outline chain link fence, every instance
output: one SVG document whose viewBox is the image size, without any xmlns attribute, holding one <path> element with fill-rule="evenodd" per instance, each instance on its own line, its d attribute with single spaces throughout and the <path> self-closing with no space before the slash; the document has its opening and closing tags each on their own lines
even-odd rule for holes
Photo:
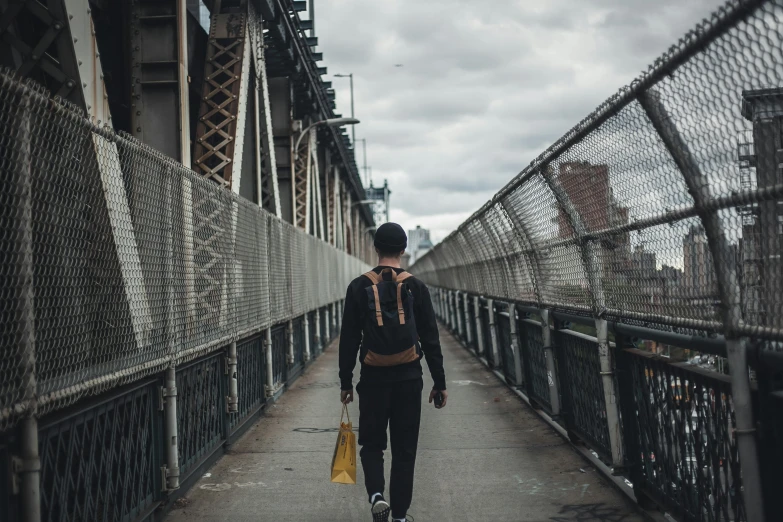
<svg viewBox="0 0 783 522">
<path fill-rule="evenodd" d="M 5 257 L 0 277 L 3 305 L 0 309 L 0 431 L 10 428 L 25 414 L 42 415 L 87 396 L 160 372 L 166 367 L 194 360 L 222 346 L 341 299 L 351 279 L 368 269 L 365 263 L 272 216 L 254 204 L 218 186 L 131 137 L 90 122 L 79 110 L 59 99 L 53 99 L 35 84 L 18 80 L 5 70 L 0 73 L 0 158 L 3 174 L 0 178 L 0 247 Z"/>
<path fill-rule="evenodd" d="M 783 186 L 778 151 L 783 149 L 783 31 L 783 3 L 776 1 L 731 1 L 685 36 L 641 76 L 603 104 L 536 159 L 462 225 L 410 269 L 424 281 L 437 286 L 616 319 L 629 319 L 783 341 L 783 265 L 781 261 L 783 222 Z M 767 348 L 780 351 L 780 344 L 770 343 Z"/>
</svg>

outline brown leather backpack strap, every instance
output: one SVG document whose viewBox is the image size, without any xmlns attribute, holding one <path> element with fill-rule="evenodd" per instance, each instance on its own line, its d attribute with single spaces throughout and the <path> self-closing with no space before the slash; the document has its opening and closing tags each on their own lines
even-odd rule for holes
<svg viewBox="0 0 783 522">
<path fill-rule="evenodd" d="M 398 274 L 397 275 L 397 282 L 402 282 L 414 276 L 408 272 L 405 271 Z"/>
<path fill-rule="evenodd" d="M 372 285 L 373 290 L 375 302 L 375 312 L 378 326 L 383 326 L 382 310 L 381 310 L 379 293 L 377 285 Z"/>
<path fill-rule="evenodd" d="M 404 310 L 402 306 L 402 298 L 401 300 L 402 292 L 402 282 L 397 282 L 397 302 L 399 321 L 399 325 L 404 325 L 405 321 Z"/>
<path fill-rule="evenodd" d="M 371 280 L 371 281 L 374 285 L 379 283 L 381 280 L 380 276 L 373 271 L 370 271 L 363 274 L 363 276 L 364 276 Z"/>
</svg>

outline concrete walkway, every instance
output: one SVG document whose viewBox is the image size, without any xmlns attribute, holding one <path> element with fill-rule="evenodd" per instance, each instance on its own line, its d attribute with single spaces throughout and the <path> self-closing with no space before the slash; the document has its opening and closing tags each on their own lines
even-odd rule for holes
<svg viewBox="0 0 783 522">
<path fill-rule="evenodd" d="M 441 330 L 450 403 L 440 412 L 428 404 L 423 413 L 413 504 L 409 513 L 419 522 L 506 521 L 572 520 L 577 521 L 643 521 L 632 505 L 524 403 L 445 332 Z M 333 484 L 328 481 L 340 411 L 336 342 L 293 386 L 203 478 L 187 495 L 186 507 L 173 510 L 167 520 L 178 522 L 231 520 L 236 521 L 294 521 L 298 522 L 371 521 L 360 466 L 356 486 Z M 350 409 L 355 428 L 358 424 L 358 406 L 353 402 Z M 425 367 L 425 391 L 433 386 Z M 390 456 L 387 450 L 387 477 Z"/>
</svg>

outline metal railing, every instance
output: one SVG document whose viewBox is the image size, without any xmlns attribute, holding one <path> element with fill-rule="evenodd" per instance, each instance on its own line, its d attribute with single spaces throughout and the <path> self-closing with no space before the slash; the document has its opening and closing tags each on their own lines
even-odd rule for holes
<svg viewBox="0 0 783 522">
<path fill-rule="evenodd" d="M 639 459 L 651 460 L 628 446 L 631 420 L 647 423 L 631 443 L 652 451 L 640 437 L 646 433 L 665 433 L 679 450 L 656 455 L 657 468 L 633 482 L 645 494 L 682 519 L 744 520 L 776 520 L 783 517 L 770 484 L 781 477 L 769 463 L 782 464 L 780 420 L 783 391 L 783 240 L 781 234 L 783 191 L 778 152 L 783 141 L 783 64 L 778 50 L 783 46 L 783 3 L 771 0 L 735 0 L 727 3 L 685 36 L 639 78 L 612 97 L 539 156 L 462 225 L 411 267 L 411 273 L 445 292 L 440 308 L 444 322 L 465 341 L 456 319 L 460 310 L 457 296 L 470 292 L 481 301 L 482 357 L 510 383 L 520 383 L 530 399 L 559 417 L 572 437 L 581 439 L 616 469 L 641 469 Z M 706 445 L 710 458 L 720 463 L 694 472 L 690 464 L 700 460 L 703 445 L 691 451 L 683 419 L 663 428 L 656 416 L 643 420 L 641 406 L 624 404 L 645 385 L 655 394 L 664 391 L 637 379 L 621 392 L 616 359 L 640 356 L 612 348 L 612 337 L 640 326 L 645 335 L 682 348 L 706 351 L 727 359 L 730 385 L 713 374 L 694 376 L 686 369 L 658 368 L 658 375 L 688 373 L 677 386 L 722 391 L 731 406 L 724 428 L 713 433 L 720 440 Z M 511 335 L 502 311 L 511 304 L 540 318 L 540 340 L 533 337 L 531 320 L 523 320 L 516 336 Z M 509 368 L 507 343 L 520 360 L 524 383 Z M 737 146 L 737 135 L 753 146 L 753 162 Z M 558 327 L 564 320 L 584 327 L 576 332 Z M 654 394 L 645 403 L 656 405 L 665 398 Z M 549 402 L 541 384 L 545 374 L 549 385 Z M 514 339 L 529 344 L 515 351 Z M 732 446 L 734 453 L 716 450 Z"/>
<path fill-rule="evenodd" d="M 536 408 L 540 408 L 562 427 L 572 442 L 586 446 L 616 474 L 626 476 L 638 502 L 648 508 L 661 508 L 679 520 L 756 520 L 747 513 L 734 403 L 729 376 L 686 362 L 674 362 L 671 357 L 635 348 L 645 340 L 726 356 L 727 341 L 723 338 L 695 340 L 688 336 L 657 329 L 613 323 L 608 325 L 608 333 L 615 339 L 609 346 L 615 363 L 612 368 L 619 421 L 611 426 L 608 417 L 597 336 L 574 330 L 589 323 L 590 317 L 554 313 L 550 324 L 542 323 L 544 311 L 528 305 L 494 301 L 499 310 L 497 324 L 490 326 L 488 313 L 473 318 L 475 328 L 487 331 L 495 330 L 499 353 L 506 354 L 502 364 L 492 367 L 489 344 L 480 352 L 448 321 L 456 309 L 453 291 L 435 287 L 431 289 L 437 316 L 466 347 Z M 775 449 L 781 438 L 766 440 L 761 450 L 766 457 L 762 466 L 764 491 L 773 491 L 783 477 L 781 453 Z M 515 318 L 518 335 L 516 345 L 509 334 L 511 315 L 504 311 L 510 308 L 520 310 Z M 759 424 L 776 426 L 779 410 L 774 409 L 759 418 Z M 776 520 L 779 508 L 771 501 L 767 507 L 767 520 Z M 616 460 L 612 439 L 621 441 L 621 458 Z M 553 345 L 545 347 L 543 340 L 547 329 L 551 330 Z M 525 381 L 516 381 L 516 368 L 525 368 Z M 754 404 L 763 398 L 753 385 Z M 554 356 L 553 365 L 547 361 L 547 350 Z M 610 429 L 618 430 L 613 438 Z"/>
</svg>

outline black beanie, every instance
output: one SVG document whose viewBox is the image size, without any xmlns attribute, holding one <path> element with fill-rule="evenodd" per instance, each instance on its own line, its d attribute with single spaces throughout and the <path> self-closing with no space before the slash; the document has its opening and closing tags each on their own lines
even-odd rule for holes
<svg viewBox="0 0 783 522">
<path fill-rule="evenodd" d="M 384 252 L 399 252 L 407 249 L 407 237 L 403 228 L 398 224 L 389 222 L 382 225 L 376 230 L 374 242 L 375 247 Z"/>
</svg>

